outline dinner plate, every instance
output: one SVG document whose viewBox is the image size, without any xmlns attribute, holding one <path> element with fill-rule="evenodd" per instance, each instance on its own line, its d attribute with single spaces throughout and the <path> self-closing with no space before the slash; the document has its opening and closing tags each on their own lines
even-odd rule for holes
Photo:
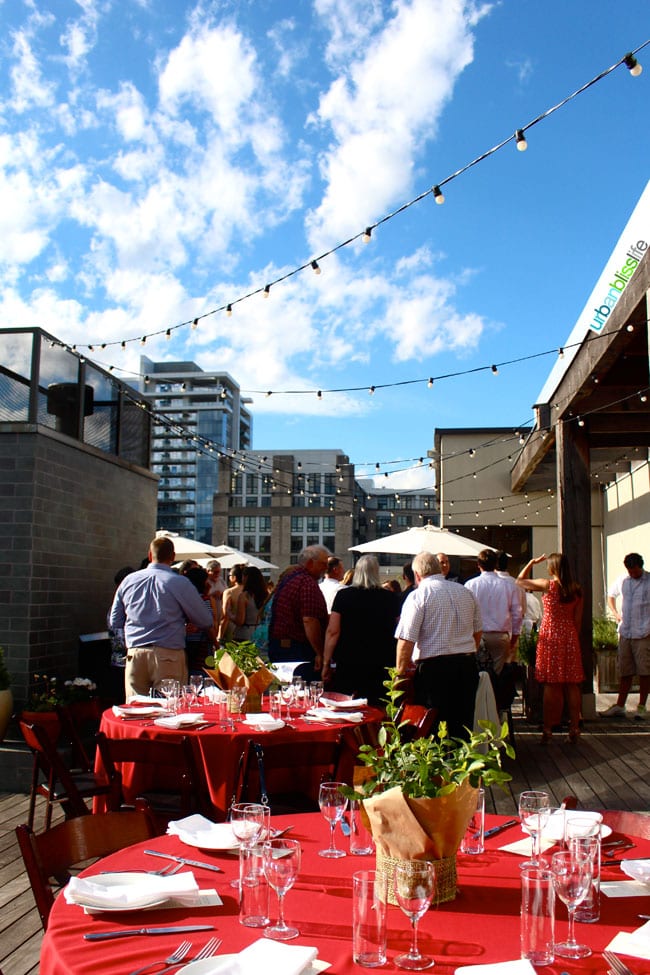
<svg viewBox="0 0 650 975">
<path fill-rule="evenodd" d="M 237 955 L 233 954 L 221 955 L 202 959 L 189 963 L 177 971 L 176 975 L 217 975 L 225 971 L 229 971 Z M 317 975 L 321 972 L 330 967 L 330 963 L 315 958 L 313 962 L 303 969 L 301 975 Z"/>
<path fill-rule="evenodd" d="M 546 839 L 560 841 L 564 841 L 564 831 L 565 815 L 563 811 L 552 815 L 544 828 L 542 835 Z M 571 810 L 570 815 L 575 818 L 592 819 L 594 815 L 586 811 Z M 601 827 L 601 838 L 608 837 L 612 832 L 612 828 L 604 824 Z"/>
<path fill-rule="evenodd" d="M 116 716 L 127 718 L 142 718 L 154 715 L 160 715 L 164 709 L 164 705 L 138 705 L 134 706 L 114 706 L 113 711 Z"/>
<path fill-rule="evenodd" d="M 171 898 L 167 897 L 161 898 L 159 891 L 153 891 L 144 895 L 136 903 L 126 906 L 111 906 L 99 905 L 91 899 L 83 903 L 76 901 L 74 902 L 91 913 L 109 913 L 145 910 L 161 904 Z M 143 879 L 146 875 L 141 872 L 126 872 L 122 873 L 108 873 L 100 876 L 87 878 L 93 882 L 109 888 L 123 886 L 134 886 L 142 883 Z"/>
<path fill-rule="evenodd" d="M 210 829 L 190 831 L 178 829 L 177 836 L 187 845 L 206 850 L 229 850 L 238 849 L 239 842 L 234 835 L 232 828 L 229 823 L 219 823 L 213 825 Z"/>
<path fill-rule="evenodd" d="M 204 723 L 204 715 L 201 713 L 191 714 L 172 715 L 155 718 L 154 724 L 161 727 L 174 730 L 192 727 L 195 725 Z"/>
<path fill-rule="evenodd" d="M 332 709 L 345 709 L 358 710 L 360 707 L 367 706 L 367 700 L 362 698 L 350 699 L 351 698 L 342 699 L 326 696 L 320 698 L 320 705 Z"/>
</svg>

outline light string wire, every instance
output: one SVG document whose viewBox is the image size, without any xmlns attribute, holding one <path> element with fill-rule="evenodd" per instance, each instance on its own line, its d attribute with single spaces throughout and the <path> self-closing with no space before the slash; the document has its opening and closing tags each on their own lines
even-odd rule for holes
<svg viewBox="0 0 650 975">
<path fill-rule="evenodd" d="M 172 332 L 189 325 L 196 329 L 200 321 L 224 311 L 230 315 L 234 306 L 259 294 L 269 294 L 271 289 L 307 269 L 320 270 L 320 262 L 362 238 L 369 240 L 373 230 L 385 224 L 429 196 L 435 196 L 441 187 L 450 183 L 512 142 L 519 140 L 519 133 L 524 133 L 552 115 L 606 77 L 622 65 L 628 66 L 629 60 L 650 44 L 648 39 L 570 94 L 518 129 L 512 134 L 468 163 L 408 201 L 359 232 L 261 286 L 188 320 L 141 335 L 107 342 L 79 343 L 73 346 L 61 345 L 72 350 L 84 347 L 93 352 L 95 345 L 102 349 L 119 345 L 124 349 L 128 343 L 139 342 L 145 344 L 146 340 L 161 335 L 171 336 Z"/>
</svg>

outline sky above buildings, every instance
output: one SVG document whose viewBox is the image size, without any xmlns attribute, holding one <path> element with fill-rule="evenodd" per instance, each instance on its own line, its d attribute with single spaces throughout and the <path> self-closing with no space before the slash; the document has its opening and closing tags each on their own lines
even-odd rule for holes
<svg viewBox="0 0 650 975">
<path fill-rule="evenodd" d="M 427 459 L 435 427 L 530 426 L 534 402 L 648 180 L 650 46 L 637 54 L 646 71 L 635 79 L 623 65 L 527 130 L 528 150 L 518 153 L 511 137 L 650 38 L 648 0 L 607 0 L 236 0 L 0 0 L 0 322 L 2 326 L 40 326 L 129 382 L 138 383 L 140 359 L 191 359 L 207 371 L 227 370 L 252 399 L 254 449 L 341 448 L 364 476 L 379 471 L 382 487 L 433 486 Z M 446 201 L 439 207 L 428 190 L 442 182 Z M 360 237 L 367 226 L 374 227 L 369 243 Z"/>
</svg>

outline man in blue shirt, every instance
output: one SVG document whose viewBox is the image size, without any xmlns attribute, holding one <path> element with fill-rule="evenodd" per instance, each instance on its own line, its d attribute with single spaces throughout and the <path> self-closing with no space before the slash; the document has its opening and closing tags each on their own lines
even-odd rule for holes
<svg viewBox="0 0 650 975">
<path fill-rule="evenodd" d="M 109 616 L 109 624 L 112 629 L 123 628 L 127 650 L 125 674 L 125 692 L 127 700 L 135 694 L 149 694 L 152 688 L 158 688 L 164 678 L 175 678 L 185 685 L 189 677 L 185 649 L 185 628 L 188 621 L 206 630 L 211 641 L 216 639 L 209 603 L 203 601 L 194 585 L 185 577 L 174 572 L 171 567 L 175 557 L 173 541 L 168 536 L 155 537 L 150 545 L 150 563 L 147 568 L 130 574 L 122 581 L 116 592 Z"/>
</svg>

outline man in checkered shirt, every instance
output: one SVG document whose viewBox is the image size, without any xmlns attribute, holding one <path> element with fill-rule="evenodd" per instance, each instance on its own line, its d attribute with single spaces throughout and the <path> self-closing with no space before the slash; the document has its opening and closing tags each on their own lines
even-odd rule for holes
<svg viewBox="0 0 650 975">
<path fill-rule="evenodd" d="M 482 624 L 478 602 L 468 589 L 443 577 L 437 556 L 423 551 L 412 560 L 417 587 L 405 601 L 395 635 L 397 639 L 397 671 L 405 675 L 415 663 L 414 689 L 416 702 L 434 710 L 438 721 L 446 720 L 449 735 L 466 738 L 473 727 L 474 705 L 478 683 L 476 652 L 481 638 Z"/>
</svg>

